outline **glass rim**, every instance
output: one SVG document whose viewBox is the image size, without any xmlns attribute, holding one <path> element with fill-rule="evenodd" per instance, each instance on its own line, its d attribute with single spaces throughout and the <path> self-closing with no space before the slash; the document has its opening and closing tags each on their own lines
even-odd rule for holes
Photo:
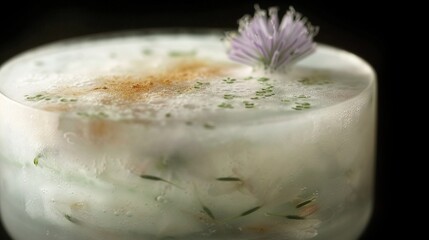
<svg viewBox="0 0 429 240">
<path fill-rule="evenodd" d="M 233 29 L 221 28 L 173 28 L 167 27 L 165 28 L 151 28 L 124 30 L 107 32 L 96 33 L 68 38 L 63 39 L 46 43 L 22 52 L 7 60 L 2 64 L 0 66 L 0 86 L 2 81 L 1 74 L 3 69 L 17 62 L 22 61 L 23 57 L 34 57 L 33 54 L 36 54 L 41 51 L 58 46 L 72 45 L 76 43 L 96 41 L 106 39 L 111 39 L 123 37 L 140 36 L 160 34 L 181 34 L 204 35 L 212 34 L 222 36 Z M 359 56 L 351 52 L 329 45 L 317 42 L 319 48 L 324 48 L 344 53 L 358 61 L 369 69 L 371 74 L 368 80 L 368 84 L 354 96 L 331 105 L 325 106 L 319 109 L 313 109 L 307 112 L 293 113 L 278 115 L 270 115 L 257 118 L 258 123 L 273 122 L 281 122 L 287 119 L 294 118 L 296 115 L 299 118 L 306 115 L 320 111 L 326 111 L 327 109 L 334 108 L 339 105 L 345 104 L 368 92 L 372 88 L 376 89 L 377 83 L 377 78 L 375 70 L 369 63 Z M 27 105 L 11 97 L 0 88 L 0 95 L 8 100 L 22 107 L 43 113 L 49 114 L 60 114 L 67 118 L 76 118 L 71 116 L 70 112 L 58 112 Z M 244 123 L 240 121 L 238 122 L 234 122 L 233 124 L 240 124 Z M 252 119 L 248 119 L 246 122 L 253 123 Z"/>
</svg>

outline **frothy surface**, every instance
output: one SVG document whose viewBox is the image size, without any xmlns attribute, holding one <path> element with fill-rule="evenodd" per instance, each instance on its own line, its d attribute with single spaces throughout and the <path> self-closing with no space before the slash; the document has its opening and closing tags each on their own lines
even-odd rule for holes
<svg viewBox="0 0 429 240">
<path fill-rule="evenodd" d="M 160 34 L 156 35 L 118 37 L 53 45 L 22 55 L 7 65 L 0 71 L 1 85 L 0 91 L 14 100 L 27 105 L 49 111 L 61 112 L 82 117 L 158 121 L 162 119 L 190 120 L 201 118 L 219 119 L 238 118 L 306 112 L 340 103 L 357 96 L 370 84 L 374 77 L 371 70 L 363 61 L 348 53 L 321 45 L 315 53 L 285 73 L 268 74 L 230 61 L 226 54 L 226 47 L 220 35 L 176 35 Z"/>
</svg>

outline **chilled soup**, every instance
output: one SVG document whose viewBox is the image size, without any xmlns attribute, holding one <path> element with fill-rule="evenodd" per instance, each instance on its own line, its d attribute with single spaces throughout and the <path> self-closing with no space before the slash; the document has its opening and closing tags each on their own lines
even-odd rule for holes
<svg viewBox="0 0 429 240">
<path fill-rule="evenodd" d="M 133 34 L 126 36 L 114 36 L 55 44 L 31 51 L 11 61 L 0 70 L 0 116 L 1 212 L 5 226 L 15 239 L 222 239 L 356 239 L 368 220 L 371 211 L 375 113 L 375 83 L 373 71 L 367 64 L 352 54 L 326 46 L 319 46 L 315 53 L 285 72 L 268 73 L 232 62 L 225 54 L 225 47 L 219 34 L 204 33 L 200 34 Z"/>
</svg>

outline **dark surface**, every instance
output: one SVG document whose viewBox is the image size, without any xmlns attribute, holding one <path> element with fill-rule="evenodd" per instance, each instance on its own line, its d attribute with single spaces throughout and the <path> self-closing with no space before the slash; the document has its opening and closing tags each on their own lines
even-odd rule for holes
<svg viewBox="0 0 429 240">
<path fill-rule="evenodd" d="M 390 40 L 397 37 L 389 31 L 395 11 L 371 5 L 371 2 L 362 2 L 346 1 L 339 3 L 320 1 L 311 4 L 306 1 L 291 2 L 279 1 L 259 1 L 261 7 L 280 6 L 283 11 L 292 5 L 310 19 L 313 24 L 320 26 L 320 34 L 316 37 L 316 41 L 340 47 L 357 54 L 369 62 L 375 69 L 378 75 L 379 97 L 379 120 L 375 207 L 371 222 L 361 240 L 378 239 L 390 230 L 400 235 L 398 216 L 394 216 L 394 206 L 399 202 L 394 195 L 394 186 L 400 182 L 396 177 L 401 153 L 400 142 L 394 140 L 394 135 L 406 131 L 401 128 L 396 128 L 401 119 L 394 115 L 394 107 L 391 102 L 399 93 L 398 77 L 388 58 Z M 109 3 L 105 2 L 101 5 L 93 3 L 89 4 L 42 3 L 38 1 L 24 7 L 16 5 L 2 10 L 4 14 L 0 15 L 0 20 L 2 35 L 0 39 L 0 63 L 20 52 L 39 45 L 66 38 L 96 33 L 130 29 L 162 27 L 196 27 L 235 28 L 237 19 L 247 13 L 253 13 L 253 2 L 217 1 L 203 1 L 199 2 L 185 1 L 170 2 L 166 1 L 148 4 L 137 4 L 122 0 Z M 3 229 L 0 229 L 0 239 L 9 239 Z"/>
</svg>

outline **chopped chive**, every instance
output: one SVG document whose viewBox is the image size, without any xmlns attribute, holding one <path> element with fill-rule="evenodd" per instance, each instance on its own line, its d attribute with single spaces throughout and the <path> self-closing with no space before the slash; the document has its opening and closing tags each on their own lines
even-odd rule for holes
<svg viewBox="0 0 429 240">
<path fill-rule="evenodd" d="M 208 85 L 210 85 L 210 83 L 208 82 L 202 82 L 198 81 L 194 84 L 194 88 L 199 89 Z"/>
<path fill-rule="evenodd" d="M 249 77 L 244 78 L 244 80 L 250 80 L 254 78 L 251 76 L 247 76 Z"/>
<path fill-rule="evenodd" d="M 296 215 L 287 215 L 286 217 L 287 219 L 296 220 L 303 220 L 306 218 Z"/>
<path fill-rule="evenodd" d="M 258 206 L 253 208 L 252 208 L 246 211 L 239 215 L 242 217 L 250 214 L 260 209 L 262 206 Z"/>
<path fill-rule="evenodd" d="M 169 118 L 173 115 L 170 113 L 166 113 L 165 116 L 167 118 Z"/>
<path fill-rule="evenodd" d="M 42 157 L 42 154 L 38 154 L 34 159 L 33 162 L 35 166 L 38 166 L 40 158 Z"/>
<path fill-rule="evenodd" d="M 223 108 L 233 109 L 232 108 L 234 107 L 229 103 L 222 103 L 218 105 L 218 107 Z"/>
<path fill-rule="evenodd" d="M 231 84 L 235 82 L 236 80 L 236 79 L 228 77 L 222 80 L 224 81 L 224 82 L 228 84 Z"/>
<path fill-rule="evenodd" d="M 255 92 L 256 96 L 264 96 L 266 92 L 264 91 L 257 91 Z"/>
<path fill-rule="evenodd" d="M 69 221 L 73 223 L 78 224 L 80 223 L 80 221 L 74 217 L 71 216 L 67 214 L 65 214 L 64 217 Z"/>
<path fill-rule="evenodd" d="M 261 77 L 257 80 L 260 82 L 265 82 L 271 79 L 268 78 L 266 77 Z"/>
<path fill-rule="evenodd" d="M 140 177 L 145 179 L 157 181 L 165 181 L 165 180 L 159 177 L 154 176 L 150 175 L 140 175 Z"/>
<path fill-rule="evenodd" d="M 216 127 L 211 123 L 204 123 L 203 127 L 207 129 L 213 129 Z"/>
<path fill-rule="evenodd" d="M 244 101 L 243 103 L 245 104 L 245 108 L 254 108 L 255 104 L 251 102 Z"/>
<path fill-rule="evenodd" d="M 296 205 L 296 208 L 300 208 L 314 201 L 314 198 L 307 200 L 300 203 Z"/>
<path fill-rule="evenodd" d="M 224 96 L 224 100 L 225 99 L 229 100 L 234 98 L 235 96 L 231 94 L 225 94 Z"/>
<path fill-rule="evenodd" d="M 221 178 L 216 178 L 216 180 L 221 181 L 241 181 L 241 180 L 240 178 L 232 177 L 219 177 Z"/>
<path fill-rule="evenodd" d="M 179 57 L 188 56 L 192 56 L 196 55 L 196 51 L 195 50 L 190 50 L 192 51 L 171 51 L 167 54 L 171 57 Z"/>
<path fill-rule="evenodd" d="M 206 206 L 202 206 L 204 207 L 202 208 L 205 213 L 212 219 L 215 220 L 215 217 L 211 210 L 207 207 Z"/>
<path fill-rule="evenodd" d="M 161 181 L 172 185 L 178 188 L 183 189 L 182 187 L 174 183 L 159 177 L 151 175 L 140 175 L 141 178 L 154 181 Z"/>
<path fill-rule="evenodd" d="M 260 98 L 256 96 L 254 97 L 249 98 L 253 100 L 258 100 Z"/>
</svg>

